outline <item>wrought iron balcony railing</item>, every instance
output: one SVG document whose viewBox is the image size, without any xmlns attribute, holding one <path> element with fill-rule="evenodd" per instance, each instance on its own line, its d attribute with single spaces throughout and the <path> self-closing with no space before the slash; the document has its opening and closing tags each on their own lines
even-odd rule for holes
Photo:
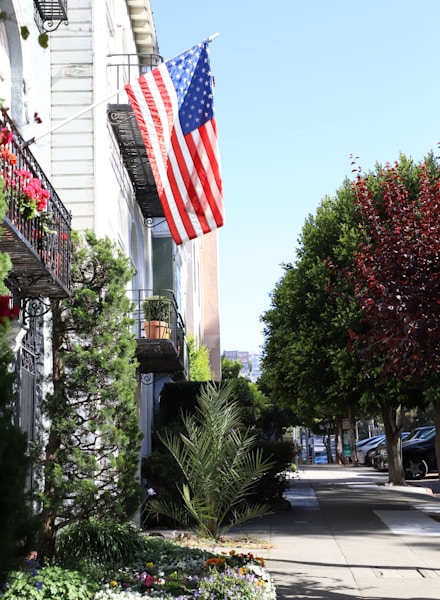
<svg viewBox="0 0 440 600">
<path fill-rule="evenodd" d="M 143 290 L 132 290 L 131 295 L 134 305 L 135 333 L 137 341 L 137 350 L 136 357 L 139 363 L 139 372 L 144 373 L 169 373 L 180 378 L 189 378 L 189 350 L 185 334 L 185 326 L 178 309 L 176 300 L 171 290 L 161 290 L 145 289 Z"/>
<path fill-rule="evenodd" d="M 107 107 L 108 122 L 119 150 L 120 157 L 131 182 L 136 200 L 145 218 L 164 217 L 164 212 L 157 191 L 156 185 L 143 140 L 134 114 L 129 103 L 126 92 L 122 91 L 113 98 Z M 108 56 L 108 78 L 113 84 L 117 90 L 123 90 L 124 84 L 134 81 L 149 70 L 163 62 L 163 58 L 157 54 L 118 54 Z"/>
<path fill-rule="evenodd" d="M 54 31 L 59 27 L 61 23 L 68 24 L 67 4 L 67 0 L 34 0 L 34 16 L 35 22 L 40 32 L 41 33 Z"/>
<path fill-rule="evenodd" d="M 7 208 L 0 238 L 0 251 L 9 252 L 13 266 L 9 276 L 9 286 L 25 297 L 67 297 L 70 293 L 71 229 L 71 215 L 62 202 L 14 124 L 4 109 L 0 111 L 0 171 Z"/>
</svg>

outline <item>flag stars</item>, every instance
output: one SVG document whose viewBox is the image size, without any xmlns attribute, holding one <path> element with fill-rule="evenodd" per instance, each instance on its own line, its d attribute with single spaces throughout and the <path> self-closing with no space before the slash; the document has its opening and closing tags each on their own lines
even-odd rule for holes
<svg viewBox="0 0 440 600">
<path fill-rule="evenodd" d="M 210 100 L 212 96 L 212 79 L 207 52 L 207 43 L 202 43 L 199 48 L 195 48 L 180 55 L 177 59 L 167 63 L 170 75 L 175 87 L 182 129 L 185 134 L 195 129 L 213 117 L 213 110 Z"/>
</svg>

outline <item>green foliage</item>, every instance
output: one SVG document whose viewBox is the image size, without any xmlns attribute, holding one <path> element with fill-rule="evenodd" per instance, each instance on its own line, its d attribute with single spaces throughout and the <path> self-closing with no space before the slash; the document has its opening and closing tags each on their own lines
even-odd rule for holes
<svg viewBox="0 0 440 600">
<path fill-rule="evenodd" d="M 41 47 L 45 49 L 48 48 L 49 41 L 49 37 L 47 33 L 41 33 L 38 37 L 38 42 Z"/>
<path fill-rule="evenodd" d="M 168 431 L 159 437 L 175 459 L 181 469 L 185 482 L 180 489 L 181 503 L 166 502 L 156 497 L 149 502 L 148 509 L 155 515 L 165 515 L 186 526 L 190 526 L 206 537 L 216 538 L 235 524 L 241 523 L 251 518 L 265 514 L 269 511 L 269 506 L 259 503 L 251 505 L 244 502 L 259 479 L 272 465 L 267 461 L 263 460 L 261 451 L 255 449 L 255 435 L 240 428 L 240 410 L 237 402 L 230 402 L 231 384 L 224 384 L 218 388 L 209 382 L 201 389 L 195 414 L 188 414 L 182 417 L 185 433 L 178 434 Z"/>
<path fill-rule="evenodd" d="M 84 576 L 78 572 L 64 569 L 58 566 L 47 566 L 40 569 L 32 567 L 22 571 L 15 571 L 10 573 L 7 583 L 7 588 L 1 600 L 91 600 L 99 586 L 94 582 L 90 583 L 84 582 Z"/>
<path fill-rule="evenodd" d="M 271 404 L 268 398 L 255 385 L 243 378 L 235 378 L 228 382 L 230 390 L 229 401 L 237 403 L 239 425 L 241 429 L 251 428 L 256 436 L 266 435 L 268 439 L 278 439 L 282 435 L 284 428 L 293 423 L 292 411 L 279 409 Z M 180 490 L 184 482 L 184 477 L 178 463 L 155 435 L 152 454 L 142 459 L 142 479 L 146 481 L 148 486 L 154 489 L 161 502 L 179 504 L 181 497 Z M 181 415 L 196 414 L 197 398 L 204 385 L 199 382 L 166 383 L 162 390 L 159 412 L 156 419 L 157 432 L 162 435 L 166 428 L 177 434 L 186 434 Z M 279 495 L 280 485 L 277 473 L 285 469 L 282 464 L 279 469 L 271 469 L 270 474 L 264 476 L 264 487 L 270 490 L 267 497 L 275 498 Z M 172 521 L 163 515 L 154 517 L 149 508 L 152 498 L 148 497 L 145 502 L 142 523 L 143 527 L 153 527 L 158 517 L 162 526 L 172 525 Z"/>
<path fill-rule="evenodd" d="M 159 410 L 155 420 L 156 428 L 158 430 L 176 421 L 181 422 L 180 418 L 181 412 L 185 413 L 189 412 L 193 413 L 197 402 L 197 398 L 204 384 L 203 382 L 195 381 L 181 381 L 166 383 L 161 390 Z"/>
<path fill-rule="evenodd" d="M 262 433 L 263 439 L 270 440 L 279 440 L 287 429 L 296 423 L 296 417 L 290 408 L 283 409 L 271 404 L 264 407 L 257 424 Z"/>
<path fill-rule="evenodd" d="M 87 232 L 84 241 L 77 237 L 74 244 L 72 260 L 72 299 L 52 301 L 54 369 L 53 379 L 54 393 L 46 398 L 42 408 L 49 424 L 48 439 L 43 458 L 45 485 L 42 495 L 44 530 L 40 551 L 46 557 L 54 554 L 56 530 L 72 522 L 96 516 L 123 521 L 135 513 L 140 502 L 140 487 L 137 479 L 140 438 L 135 395 L 136 384 L 135 339 L 132 332 L 131 303 L 126 294 L 126 286 L 133 276 L 130 261 L 106 238 L 100 241 L 94 234 Z"/>
<path fill-rule="evenodd" d="M 271 504 L 277 499 L 281 498 L 283 493 L 287 487 L 286 481 L 282 473 L 289 470 L 295 458 L 296 449 L 293 443 L 289 442 L 277 441 L 270 442 L 261 440 L 257 442 L 256 446 L 262 453 L 263 460 L 271 461 L 272 465 L 259 481 L 249 499 L 250 502 L 255 501 L 266 502 Z"/>
<path fill-rule="evenodd" d="M 210 360 L 209 351 L 207 347 L 203 345 L 200 345 L 199 340 L 192 335 L 188 335 L 187 340 L 189 348 L 190 362 L 190 381 L 210 381 L 213 377 L 213 373 L 210 367 Z"/>
<path fill-rule="evenodd" d="M 89 519 L 83 521 L 79 521 L 68 526 L 61 531 L 57 539 L 57 547 L 56 558 L 65 566 L 82 566 L 89 563 L 107 567 L 122 567 L 129 563 L 145 549 L 145 539 L 136 527 L 130 524 L 121 524 L 107 520 Z"/>
<path fill-rule="evenodd" d="M 37 39 L 38 43 L 42 48 L 47 49 L 49 41 L 49 37 L 47 33 L 40 33 Z M 20 26 L 20 33 L 21 37 L 25 42 L 29 38 L 30 34 L 29 28 L 26 26 Z M 0 21 L 5 21 L 11 18 L 7 11 L 1 10 L 0 13 Z"/>
<path fill-rule="evenodd" d="M 354 414 L 361 411 L 360 404 L 368 380 L 364 375 L 359 361 L 348 351 L 349 329 L 359 322 L 361 313 L 353 298 L 353 288 L 340 273 L 353 266 L 353 252 L 360 239 L 354 204 L 351 196 L 349 183 L 345 182 L 334 199 L 325 198 L 318 209 L 315 217 L 309 216 L 303 227 L 296 263 L 285 265 L 285 274 L 272 293 L 271 309 L 263 315 L 266 339 L 262 364 L 265 374 L 265 384 L 270 390 L 272 400 L 282 406 L 291 407 L 300 422 L 312 427 L 317 418 L 334 424 L 340 415 L 346 415 L 350 408 Z"/>
<path fill-rule="evenodd" d="M 154 295 L 148 297 L 143 301 L 142 306 L 144 317 L 147 321 L 161 321 L 169 323 L 170 319 L 171 302 L 168 298 L 162 295 Z"/>
<path fill-rule="evenodd" d="M 222 376 L 222 380 L 230 379 L 234 379 L 238 378 L 241 370 L 242 366 L 241 362 L 237 360 L 235 361 L 227 359 L 223 354 L 221 358 Z"/>
<path fill-rule="evenodd" d="M 20 33 L 23 40 L 27 40 L 29 38 L 30 34 L 29 28 L 26 26 L 21 26 L 20 29 Z"/>
<path fill-rule="evenodd" d="M 163 501 L 168 502 L 179 503 L 180 499 L 179 489 L 185 481 L 181 471 L 173 456 L 158 442 L 155 448 L 149 456 L 143 457 L 142 462 L 141 472 L 143 480 L 148 482 L 148 486 L 154 490 L 156 495 Z M 144 529 L 157 525 L 157 518 L 155 519 L 148 509 L 150 497 L 147 497 L 144 502 L 141 518 L 141 524 Z M 168 520 L 162 516 L 160 520 L 161 525 L 173 525 L 172 521 Z"/>
<path fill-rule="evenodd" d="M 81 563 L 79 569 L 65 570 L 58 565 L 41 568 L 36 561 L 29 561 L 25 570 L 11 573 L 9 577 L 9 587 L 4 598 L 19 600 L 111 600 L 115 598 L 159 597 L 163 600 L 173 600 L 177 597 L 188 600 L 199 598 L 223 600 L 226 595 L 229 599 L 276 600 L 276 591 L 268 573 L 263 567 L 265 561 L 250 554 L 215 555 L 209 551 L 181 546 L 174 542 L 156 537 L 141 536 L 138 532 L 136 552 L 130 554 L 122 567 L 111 563 L 93 570 L 90 564 Z"/>
</svg>

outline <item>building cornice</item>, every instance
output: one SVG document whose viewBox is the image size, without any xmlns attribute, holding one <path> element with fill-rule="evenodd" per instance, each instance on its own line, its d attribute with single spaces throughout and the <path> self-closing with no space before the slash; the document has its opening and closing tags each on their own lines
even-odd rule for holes
<svg viewBox="0 0 440 600">
<path fill-rule="evenodd" d="M 159 52 L 151 7 L 149 0 L 126 0 L 136 46 L 138 54 L 159 54 Z"/>
</svg>

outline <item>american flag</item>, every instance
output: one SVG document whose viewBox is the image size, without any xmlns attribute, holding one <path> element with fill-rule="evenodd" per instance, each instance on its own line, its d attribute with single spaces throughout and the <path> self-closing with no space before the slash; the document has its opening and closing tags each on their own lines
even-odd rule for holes
<svg viewBox="0 0 440 600">
<path fill-rule="evenodd" d="M 209 41 L 205 41 L 143 75 L 134 83 L 125 85 L 128 96 L 139 126 L 153 173 L 158 193 L 171 234 L 177 245 L 203 235 L 223 225 L 224 219 L 222 186 L 216 124 L 213 105 L 213 83 L 208 53 Z"/>
</svg>

